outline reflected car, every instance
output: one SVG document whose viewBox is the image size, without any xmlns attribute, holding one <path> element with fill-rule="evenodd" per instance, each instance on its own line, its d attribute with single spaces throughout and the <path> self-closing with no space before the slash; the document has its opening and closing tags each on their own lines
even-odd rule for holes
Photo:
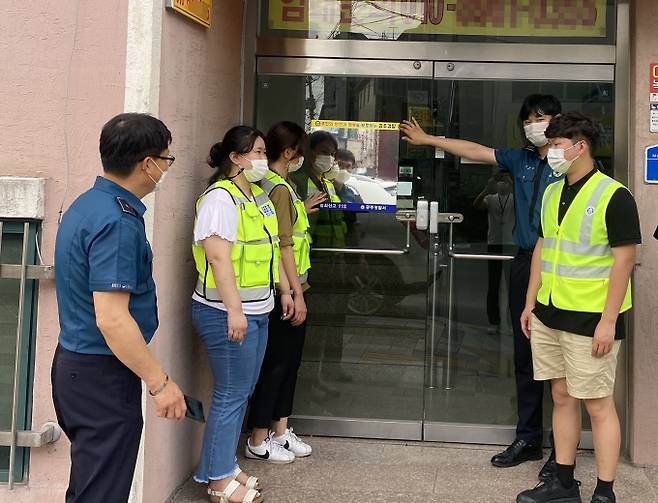
<svg viewBox="0 0 658 503">
<path fill-rule="evenodd" d="M 375 179 L 364 175 L 351 174 L 350 178 L 344 183 L 357 192 L 365 204 L 379 204 L 396 205 L 396 199 L 397 185 L 395 181 Z"/>
</svg>

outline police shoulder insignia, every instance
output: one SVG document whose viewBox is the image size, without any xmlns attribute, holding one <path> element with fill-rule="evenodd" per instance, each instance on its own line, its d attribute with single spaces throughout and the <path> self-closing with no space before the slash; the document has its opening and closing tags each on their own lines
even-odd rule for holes
<svg viewBox="0 0 658 503">
<path fill-rule="evenodd" d="M 117 196 L 116 199 L 123 212 L 126 213 L 130 214 L 136 217 L 139 216 L 137 212 L 126 200 L 119 196 Z"/>
</svg>

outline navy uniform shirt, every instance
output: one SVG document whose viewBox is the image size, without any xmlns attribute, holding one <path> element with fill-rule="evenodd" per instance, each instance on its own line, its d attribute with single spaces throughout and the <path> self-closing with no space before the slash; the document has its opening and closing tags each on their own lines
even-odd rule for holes
<svg viewBox="0 0 658 503">
<path fill-rule="evenodd" d="M 524 250 L 533 250 L 538 237 L 538 229 L 540 221 L 540 213 L 543 193 L 548 185 L 561 179 L 561 177 L 556 177 L 545 159 L 541 158 L 535 149 L 531 148 L 521 149 L 495 149 L 495 158 L 501 170 L 509 172 L 513 178 L 514 187 L 515 223 L 513 237 L 515 244 Z"/>
<path fill-rule="evenodd" d="M 112 354 L 96 324 L 92 292 L 108 292 L 117 291 L 130 293 L 129 310 L 139 327 L 146 342 L 150 341 L 158 326 L 155 285 L 152 276 L 152 252 L 146 237 L 143 216 L 146 209 L 142 202 L 129 191 L 102 177 L 98 177 L 92 189 L 79 196 L 65 213 L 57 233 L 55 252 L 55 275 L 60 325 L 59 343 L 67 350 L 80 353 L 95 354 Z"/>
</svg>

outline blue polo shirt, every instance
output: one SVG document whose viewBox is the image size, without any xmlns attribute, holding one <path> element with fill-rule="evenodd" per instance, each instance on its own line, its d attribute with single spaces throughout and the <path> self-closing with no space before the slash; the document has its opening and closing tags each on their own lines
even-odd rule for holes
<svg viewBox="0 0 658 503">
<path fill-rule="evenodd" d="M 515 244 L 524 250 L 533 250 L 537 240 L 541 207 L 543 193 L 548 185 L 562 179 L 555 176 L 547 161 L 539 156 L 535 149 L 525 148 L 521 149 L 497 149 L 494 154 L 500 170 L 510 172 L 514 182 L 514 194 L 515 226 L 513 232 L 513 237 Z"/>
<path fill-rule="evenodd" d="M 158 326 L 155 285 L 152 276 L 152 251 L 146 237 L 143 217 L 146 207 L 133 193 L 102 177 L 98 177 L 92 189 L 79 196 L 65 213 L 58 229 L 55 250 L 55 277 L 60 326 L 59 342 L 67 350 L 79 353 L 108 355 L 112 354 L 96 324 L 92 292 L 108 292 L 117 291 L 130 293 L 129 310 L 139 327 L 146 342 L 150 341 Z"/>
</svg>

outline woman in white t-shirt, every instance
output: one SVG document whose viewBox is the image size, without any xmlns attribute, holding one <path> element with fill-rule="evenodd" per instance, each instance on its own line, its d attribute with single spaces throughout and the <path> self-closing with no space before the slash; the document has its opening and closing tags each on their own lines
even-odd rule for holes
<svg viewBox="0 0 658 503">
<path fill-rule="evenodd" d="M 246 126 L 237 126 L 228 131 L 223 140 L 211 148 L 208 163 L 215 171 L 205 192 L 197 199 L 193 251 L 198 278 L 192 301 L 192 321 L 207 350 L 214 381 L 212 402 L 206 426 L 199 465 L 194 477 L 197 482 L 207 483 L 210 500 L 215 503 L 258 503 L 263 501 L 258 480 L 243 473 L 237 464 L 236 451 L 247 403 L 257 381 L 267 342 L 268 316 L 274 305 L 275 284 L 281 293 L 282 317 L 289 320 L 294 314 L 294 306 L 287 278 L 279 263 L 278 230 L 274 207 L 263 191 L 254 182 L 261 180 L 268 170 L 263 133 Z"/>
</svg>

